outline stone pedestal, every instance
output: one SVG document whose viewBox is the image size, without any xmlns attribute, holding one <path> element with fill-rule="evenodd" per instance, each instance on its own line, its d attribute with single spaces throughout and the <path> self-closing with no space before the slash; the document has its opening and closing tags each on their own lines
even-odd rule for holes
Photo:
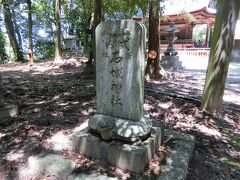
<svg viewBox="0 0 240 180">
<path fill-rule="evenodd" d="M 96 82 L 97 104 L 97 113 L 89 120 L 89 128 L 96 133 L 100 134 L 103 140 L 109 140 L 113 138 L 130 142 L 134 142 L 138 140 L 143 139 L 150 135 L 151 129 L 151 124 L 144 114 L 143 106 L 144 102 L 144 64 L 146 48 L 145 46 L 146 38 L 146 28 L 141 24 L 132 20 L 122 20 L 120 21 L 110 21 L 102 22 L 96 29 Z"/>
<path fill-rule="evenodd" d="M 106 162 L 114 166 L 121 167 L 119 168 L 127 169 L 136 173 L 140 173 L 143 172 L 149 161 L 157 150 L 161 143 L 162 138 L 163 134 L 162 133 L 162 129 L 155 127 L 151 129 L 151 136 L 144 141 L 139 143 L 132 144 L 124 143 L 123 141 L 115 140 L 107 142 L 108 141 L 102 141 L 99 136 L 95 136 L 90 133 L 87 128 L 79 132 L 76 132 L 73 136 L 73 150 L 77 153 L 81 153 L 93 158 Z"/>
<path fill-rule="evenodd" d="M 139 173 L 143 171 L 146 166 L 161 143 L 162 139 L 161 128 L 153 128 L 149 117 L 144 111 L 144 68 L 146 48 L 146 30 L 144 25 L 132 20 L 120 20 L 118 21 L 106 21 L 99 24 L 96 29 L 96 84 L 97 106 L 97 112 L 94 116 L 90 118 L 88 125 L 88 130 L 79 132 L 73 135 L 73 144 L 75 152 L 85 154 L 91 157 L 106 161 L 113 165 Z"/>
<path fill-rule="evenodd" d="M 172 68 L 175 69 L 180 68 L 182 67 L 182 63 L 183 62 L 179 61 L 179 56 L 162 56 L 161 61 L 161 66 L 162 64 L 163 68 L 168 69 Z"/>
<path fill-rule="evenodd" d="M 18 107 L 15 105 L 5 104 L 4 106 L 0 107 L 0 119 L 2 118 L 9 117 L 13 117 L 17 115 L 18 113 Z"/>
</svg>

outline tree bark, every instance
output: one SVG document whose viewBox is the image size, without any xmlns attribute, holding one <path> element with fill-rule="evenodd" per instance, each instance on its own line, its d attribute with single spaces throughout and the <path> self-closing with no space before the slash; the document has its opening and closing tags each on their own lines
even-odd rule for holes
<svg viewBox="0 0 240 180">
<path fill-rule="evenodd" d="M 102 0 L 94 0 L 94 18 L 93 29 L 94 27 L 93 32 L 93 55 L 95 61 L 96 59 L 96 43 L 95 30 L 98 24 L 100 24 L 102 20 Z"/>
<path fill-rule="evenodd" d="M 33 46 L 32 35 L 32 28 L 33 24 L 32 19 L 32 4 L 31 0 L 27 0 L 28 10 L 28 48 L 31 50 L 33 50 Z"/>
<path fill-rule="evenodd" d="M 233 44 L 235 29 L 236 24 L 240 8 L 240 0 L 233 0 L 225 1 L 219 0 L 217 6 L 218 10 L 217 11 L 215 25 L 212 39 L 210 56 L 209 59 L 204 89 L 202 100 L 201 108 L 203 111 L 207 111 L 213 113 L 218 113 L 221 109 L 223 98 L 227 74 L 230 60 L 231 60 L 231 53 L 233 48 Z"/>
<path fill-rule="evenodd" d="M 60 14 L 61 4 L 61 0 L 55 0 L 55 22 L 56 28 L 55 37 L 56 35 L 55 40 L 55 58 L 54 62 L 62 62 L 62 58 L 61 43 L 61 25 Z"/>
<path fill-rule="evenodd" d="M 94 0 L 94 17 L 92 31 L 91 40 L 92 38 L 92 48 L 89 53 L 89 55 L 88 64 L 92 64 L 94 58 L 95 61 L 96 59 L 96 45 L 95 38 L 96 40 L 95 35 L 95 30 L 97 26 L 102 20 L 102 0 Z"/>
<path fill-rule="evenodd" d="M 13 49 L 14 53 L 16 57 L 16 61 L 24 61 L 23 53 L 22 52 L 17 41 L 16 34 L 15 36 L 14 28 L 12 20 L 12 16 L 10 11 L 9 6 L 6 1 L 7 0 L 3 0 L 2 3 L 2 8 L 4 17 L 4 21 L 8 36 L 11 46 Z"/>
<path fill-rule="evenodd" d="M 152 58 L 148 57 L 147 64 L 145 71 L 145 76 L 150 78 L 153 79 L 161 79 L 166 76 L 166 73 L 160 64 L 160 16 L 159 18 L 160 10 L 160 1 L 158 0 L 151 0 L 149 6 L 149 31 L 148 46 L 149 52 L 152 51 L 156 52 L 156 57 Z"/>
<path fill-rule="evenodd" d="M 14 31 L 15 31 L 17 36 L 19 47 L 21 51 L 23 50 L 22 45 L 22 38 L 20 33 L 18 24 L 17 23 L 15 11 L 12 7 L 11 12 L 12 10 L 12 18 L 14 27 Z"/>
<path fill-rule="evenodd" d="M 32 52 L 31 56 L 31 58 L 29 54 L 29 57 L 30 65 L 34 64 L 33 63 L 33 56 L 32 58 L 33 53 L 33 48 L 32 33 L 32 28 L 33 24 L 32 19 L 32 4 L 31 0 L 27 0 L 28 10 L 28 46 L 29 52 Z"/>
<path fill-rule="evenodd" d="M 7 62 L 7 56 L 5 46 L 6 45 L 5 38 L 1 29 L 0 30 L 0 45 L 1 43 L 0 50 L 0 64 L 3 63 Z"/>
</svg>

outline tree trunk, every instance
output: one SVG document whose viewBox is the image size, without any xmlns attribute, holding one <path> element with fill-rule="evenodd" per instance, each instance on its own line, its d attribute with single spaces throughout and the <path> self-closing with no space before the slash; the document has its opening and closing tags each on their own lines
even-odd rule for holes
<svg viewBox="0 0 240 180">
<path fill-rule="evenodd" d="M 31 50 L 33 50 L 33 46 L 32 35 L 32 28 L 33 24 L 32 19 L 32 4 L 31 0 L 27 0 L 28 10 L 28 48 Z"/>
<path fill-rule="evenodd" d="M 62 58 L 61 45 L 61 27 L 60 18 L 61 0 L 55 0 L 55 19 L 56 31 L 55 35 L 56 33 L 55 42 L 55 58 L 54 62 L 62 62 Z"/>
<path fill-rule="evenodd" d="M 14 53 L 16 57 L 16 61 L 24 61 L 23 53 L 22 52 L 17 41 L 17 39 L 15 35 L 14 28 L 12 20 L 12 16 L 10 12 L 9 6 L 6 1 L 7 0 L 3 0 L 2 3 L 2 8 L 4 17 L 4 21 L 8 36 L 11 46 L 13 49 Z"/>
<path fill-rule="evenodd" d="M 7 62 L 7 56 L 5 46 L 6 45 L 5 38 L 1 29 L 0 27 L 0 45 L 1 43 L 0 50 L 0 64 L 3 63 Z"/>
<path fill-rule="evenodd" d="M 92 48 L 89 53 L 89 55 L 88 64 L 92 64 L 92 61 L 93 59 L 96 60 L 96 45 L 95 38 L 96 40 L 95 35 L 95 30 L 97 26 L 102 20 L 102 0 L 94 0 L 94 17 L 92 31 L 91 40 L 92 38 Z"/>
<path fill-rule="evenodd" d="M 32 24 L 33 26 L 32 17 L 32 4 L 31 0 L 27 0 L 28 10 L 28 48 L 30 53 L 31 51 L 31 56 L 29 53 L 29 60 L 31 62 L 29 62 L 31 66 L 33 63 L 33 48 L 32 33 Z"/>
<path fill-rule="evenodd" d="M 217 11 L 215 25 L 212 39 L 211 48 L 207 71 L 201 107 L 202 110 L 214 113 L 218 113 L 220 111 L 222 103 L 224 92 L 226 79 L 230 60 L 231 60 L 231 53 L 233 48 L 233 44 L 235 29 L 236 24 L 240 8 L 240 0 L 231 0 L 225 1 L 219 0 L 217 6 L 218 10 Z"/>
<path fill-rule="evenodd" d="M 14 26 L 14 29 L 16 33 L 18 41 L 19 47 L 21 51 L 23 50 L 22 45 L 22 38 L 20 33 L 18 24 L 17 23 L 15 11 L 14 9 L 11 9 L 12 13 L 12 18 Z"/>
<path fill-rule="evenodd" d="M 96 43 L 95 30 L 98 24 L 100 24 L 102 20 L 102 0 L 94 0 L 94 16 L 93 31 L 93 57 L 95 61 L 96 59 Z"/>
<path fill-rule="evenodd" d="M 160 20 L 159 16 L 160 12 L 160 1 L 158 0 L 151 0 L 149 6 L 149 33 L 148 46 L 149 52 L 155 52 L 156 56 L 152 57 L 149 57 L 148 55 L 147 65 L 145 71 L 145 76 L 150 78 L 153 79 L 161 79 L 165 77 L 166 75 L 166 73 L 160 64 Z"/>
<path fill-rule="evenodd" d="M 0 75 L 0 106 L 1 108 L 4 104 L 4 94 L 3 89 L 2 80 L 1 73 Z"/>
</svg>

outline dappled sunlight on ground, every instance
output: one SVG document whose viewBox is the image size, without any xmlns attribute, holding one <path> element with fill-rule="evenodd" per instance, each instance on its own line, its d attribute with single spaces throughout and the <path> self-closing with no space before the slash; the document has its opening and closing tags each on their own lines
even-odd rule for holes
<svg viewBox="0 0 240 180">
<path fill-rule="evenodd" d="M 4 165 L 3 172 L 11 178 L 17 175 L 14 173 L 21 169 L 21 165 L 27 162 L 28 158 L 40 153 L 55 153 L 71 159 L 77 162 L 76 172 L 87 171 L 95 166 L 95 162 L 81 155 L 77 155 L 70 151 L 71 138 L 71 134 L 80 130 L 87 128 L 89 118 L 96 112 L 96 97 L 94 77 L 93 74 L 82 74 L 85 66 L 80 62 L 72 60 L 63 64 L 53 64 L 53 62 L 43 62 L 34 64 L 31 70 L 24 71 L 29 68 L 26 64 L 14 64 L 0 65 L 0 70 L 3 75 L 3 83 L 6 94 L 5 93 L 6 102 L 18 105 L 19 111 L 19 116 L 14 118 L 6 118 L 0 124 L 0 162 Z M 145 100 L 144 109 L 149 113 L 154 125 L 186 132 L 195 135 L 197 140 L 194 158 L 190 165 L 189 174 L 189 178 L 208 174 L 219 173 L 220 175 L 215 177 L 222 177 L 226 179 L 230 176 L 239 177 L 240 171 L 233 171 L 224 164 L 232 164 L 234 168 L 238 168 L 240 147 L 240 107 L 236 104 L 240 101 L 239 96 L 239 69 L 238 65 L 232 65 L 226 89 L 224 98 L 225 102 L 222 114 L 217 117 L 201 113 L 199 109 L 205 75 L 205 70 L 200 67 L 195 70 L 191 69 L 193 62 L 188 61 L 184 64 L 189 68 L 176 71 L 169 71 L 171 76 L 170 80 L 160 82 L 154 81 L 150 81 L 146 83 Z M 116 168 L 111 167 L 106 171 L 106 165 L 103 165 L 101 172 L 108 174 L 109 172 L 114 174 L 117 171 L 127 179 L 129 172 L 124 172 Z M 158 168 L 155 161 L 151 161 L 150 166 L 158 173 Z M 226 173 L 231 175 L 225 176 Z"/>
<path fill-rule="evenodd" d="M 231 164 L 231 167 L 234 167 L 240 170 L 240 163 L 238 163 L 240 159 L 239 155 L 240 151 L 240 144 L 237 143 L 240 139 L 236 132 L 240 130 L 240 122 L 239 115 L 237 116 L 228 111 L 223 111 L 223 114 L 219 117 L 210 116 L 202 113 L 199 109 L 198 101 L 193 100 L 195 99 L 184 100 L 181 98 L 173 98 L 169 96 L 164 95 L 164 93 L 158 94 L 152 92 L 147 94 L 145 102 L 146 103 L 145 107 L 149 107 L 148 111 L 154 124 L 158 124 L 164 126 L 168 128 L 173 128 L 182 131 L 190 133 L 196 136 L 197 140 L 196 149 L 197 155 L 193 157 L 196 158 L 193 163 L 198 161 L 203 162 L 202 165 L 194 164 L 195 168 L 197 167 L 199 170 L 193 173 L 196 174 L 190 177 L 193 177 L 197 175 L 202 178 L 204 177 L 201 173 L 200 169 L 208 163 L 209 169 L 211 166 L 211 171 L 218 172 L 220 168 L 222 172 L 226 171 L 230 171 L 230 169 L 223 166 L 220 162 L 224 162 L 224 164 Z M 225 177 L 231 176 L 231 172 L 227 172 L 221 176 Z M 171 104 L 167 109 L 161 104 Z M 225 160 L 218 159 L 224 156 Z M 238 140 L 233 141 L 234 137 Z M 207 155 L 209 159 L 205 159 Z M 203 168 L 202 171 L 206 171 Z M 205 176 L 207 175 L 202 172 Z M 238 108 L 238 113 L 240 113 Z"/>
<path fill-rule="evenodd" d="M 49 150 L 60 150 L 66 148 L 68 141 L 65 136 L 65 133 L 70 134 L 68 131 L 72 132 L 76 125 L 85 121 L 94 110 L 95 106 L 95 100 L 94 80 L 92 75 L 81 75 L 84 66 L 80 67 L 81 63 L 77 61 L 73 62 L 67 62 L 64 64 L 58 64 L 58 69 L 52 61 L 47 62 L 35 63 L 31 69 L 25 64 L 12 64 L 0 65 L 0 71 L 2 72 L 3 84 L 5 91 L 5 99 L 7 103 L 17 104 L 19 111 L 19 116 L 16 118 L 9 118 L 1 119 L 0 128 L 1 139 L 0 144 L 0 163 L 5 165 L 0 167 L 8 174 L 10 179 L 15 178 L 16 174 L 12 173 L 10 170 L 17 167 L 26 162 L 27 157 L 45 150 L 47 146 Z"/>
<path fill-rule="evenodd" d="M 222 138 L 222 134 L 220 133 L 218 129 L 215 129 L 211 127 L 208 127 L 204 125 L 197 125 L 194 127 L 196 127 L 198 131 L 208 136 L 211 136 L 217 139 L 221 139 Z"/>
<path fill-rule="evenodd" d="M 188 56 L 187 58 L 180 56 L 183 63 L 184 68 L 176 71 L 170 70 L 168 72 L 170 75 L 170 81 L 154 82 L 156 81 L 149 81 L 146 85 L 147 88 L 150 87 L 163 92 L 179 94 L 180 95 L 197 99 L 201 100 L 202 95 L 204 86 L 208 59 L 207 57 L 194 57 Z M 223 99 L 225 102 L 234 103 L 240 105 L 240 98 L 238 98 L 240 93 L 240 63 L 231 62 L 229 68 L 226 85 L 225 87 L 225 91 Z"/>
<path fill-rule="evenodd" d="M 61 131 L 55 134 L 50 138 L 45 141 L 51 145 L 53 150 L 58 151 L 60 151 L 66 149 L 64 150 L 71 148 L 71 143 L 70 139 L 71 135 L 68 135 L 62 131 Z"/>
<path fill-rule="evenodd" d="M 19 159 L 23 158 L 24 156 L 24 152 L 22 150 L 15 152 L 16 151 L 11 151 L 11 152 L 7 154 L 6 159 L 9 161 L 13 161 L 13 162 L 18 160 Z"/>
<path fill-rule="evenodd" d="M 82 123 L 78 126 L 77 126 L 73 129 L 73 133 L 79 131 L 80 131 L 88 127 L 88 120 Z"/>
</svg>

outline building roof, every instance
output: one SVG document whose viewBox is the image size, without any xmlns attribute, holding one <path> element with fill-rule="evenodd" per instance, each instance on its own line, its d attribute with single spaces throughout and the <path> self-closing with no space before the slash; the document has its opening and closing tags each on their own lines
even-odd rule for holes
<svg viewBox="0 0 240 180">
<path fill-rule="evenodd" d="M 209 11 L 207 7 L 203 7 L 203 8 L 194 11 L 188 12 L 184 12 L 177 14 L 169 15 L 164 17 L 162 21 L 161 19 L 161 25 L 167 25 L 171 23 L 171 22 L 175 22 L 177 24 L 189 23 L 194 24 L 211 24 L 213 25 L 215 21 L 215 17 L 216 13 L 214 12 Z"/>
<path fill-rule="evenodd" d="M 216 10 L 217 9 L 209 8 L 213 6 L 212 0 L 198 0 L 200 1 L 192 0 L 186 0 L 178 1 L 168 0 L 170 1 L 166 1 L 165 7 L 165 11 L 163 20 L 161 20 L 161 25 L 167 25 L 171 23 L 169 22 L 174 22 L 177 24 L 187 23 L 196 24 L 214 24 L 215 20 Z"/>
</svg>

